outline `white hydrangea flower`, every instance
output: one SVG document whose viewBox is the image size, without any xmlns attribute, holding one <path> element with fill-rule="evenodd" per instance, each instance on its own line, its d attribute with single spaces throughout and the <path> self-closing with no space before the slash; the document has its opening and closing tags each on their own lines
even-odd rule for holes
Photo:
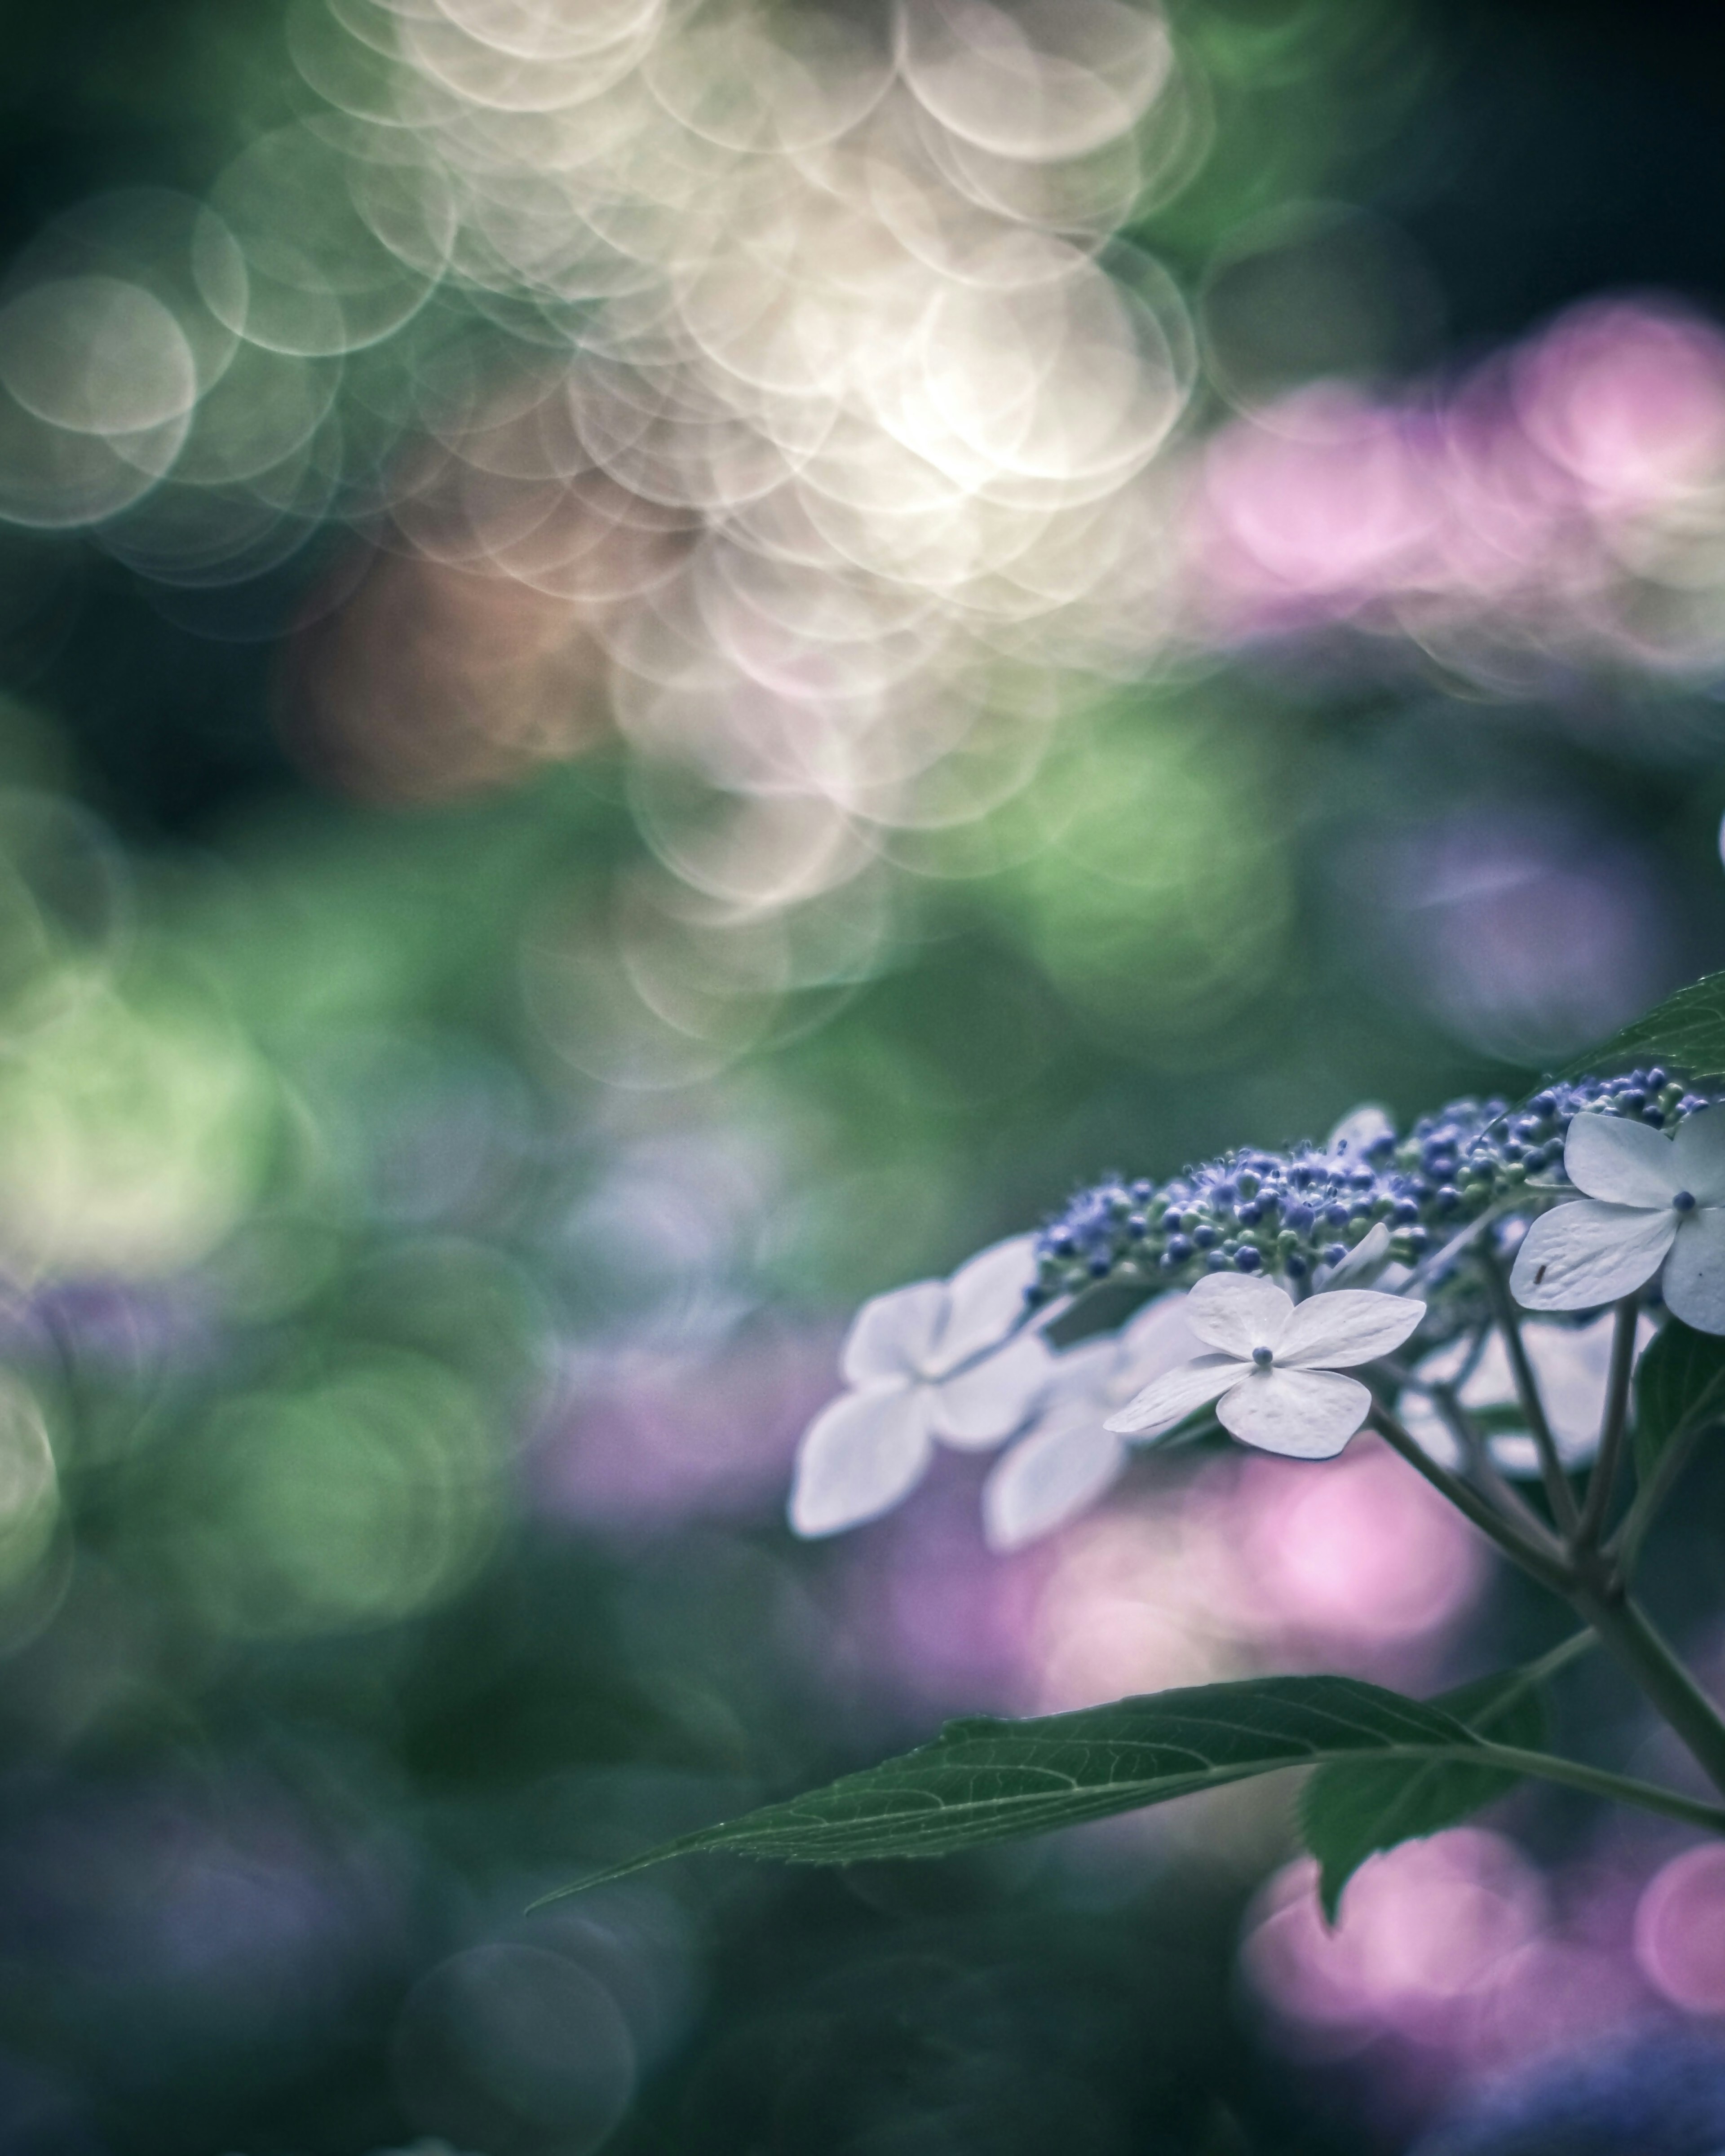
<svg viewBox="0 0 1725 2156">
<path fill-rule="evenodd" d="M 1575 1470 L 1589 1463 L 1598 1450 L 1615 1325 L 1615 1317 L 1608 1312 L 1582 1327 L 1532 1323 L 1523 1327 L 1524 1342 L 1560 1459 L 1566 1469 Z M 1507 1348 L 1495 1330 L 1456 1394 L 1461 1406 L 1473 1412 L 1516 1405 L 1516 1389 Z M 1465 1466 L 1461 1447 L 1430 1402 L 1409 1390 L 1397 1408 L 1404 1424 L 1430 1456 L 1456 1471 Z M 1487 1439 L 1490 1455 L 1502 1473 L 1514 1479 L 1537 1479 L 1542 1472 L 1537 1446 L 1530 1435 L 1503 1433 Z M 1419 1363 L 1416 1374 L 1428 1383 L 1450 1383 L 1464 1368 L 1471 1344 L 1464 1337 L 1435 1351 Z M 1654 1321 L 1644 1313 L 1637 1327 L 1637 1357 L 1657 1332 Z"/>
<path fill-rule="evenodd" d="M 1532 1224 L 1517 1254 L 1512 1276 L 1513 1293 L 1530 1310 L 1594 1308 L 1633 1293 L 1664 1269 L 1663 1298 L 1673 1315 L 1700 1331 L 1725 1334 L 1725 1112 L 1717 1109 L 1690 1114 L 1671 1137 L 1626 1117 L 1590 1112 L 1576 1116 L 1568 1127 L 1563 1162 L 1570 1180 L 1585 1196 L 1553 1209 Z"/>
<path fill-rule="evenodd" d="M 1130 1450 L 1106 1420 L 1156 1377 L 1190 1358 L 1200 1343 L 1185 1320 L 1186 1294 L 1175 1291 L 1148 1304 L 1117 1334 L 1079 1345 L 1058 1357 L 1036 1425 L 1004 1455 L 988 1476 L 983 1495 L 983 1526 L 988 1545 L 998 1552 L 1011 1551 L 1050 1532 L 1100 1498 L 1123 1471 Z"/>
<path fill-rule="evenodd" d="M 1281 1288 L 1258 1276 L 1217 1274 L 1198 1281 L 1187 1297 L 1185 1317 L 1194 1332 L 1214 1351 L 1154 1381 L 1107 1425 L 1122 1435 L 1154 1440 L 1212 1400 L 1223 1426 L 1243 1443 L 1288 1457 L 1324 1460 L 1341 1452 L 1371 1409 L 1371 1394 L 1362 1383 L 1336 1373 L 1388 1354 L 1409 1337 L 1425 1312 L 1424 1301 L 1366 1290 L 1343 1289 L 1317 1293 L 1297 1306 Z"/>
<path fill-rule="evenodd" d="M 990 1449 L 1019 1430 L 1040 1403 L 1055 1362 L 1040 1336 L 1025 1331 L 1009 1339 L 1036 1275 L 1035 1237 L 1028 1234 L 995 1245 L 971 1260 L 947 1281 L 921 1281 L 870 1301 L 858 1313 L 841 1352 L 841 1371 L 850 1389 L 818 1414 L 800 1441 L 789 1507 L 790 1524 L 803 1537 L 828 1536 L 877 1516 L 900 1502 L 927 1472 L 937 1441 L 963 1450 Z"/>
</svg>

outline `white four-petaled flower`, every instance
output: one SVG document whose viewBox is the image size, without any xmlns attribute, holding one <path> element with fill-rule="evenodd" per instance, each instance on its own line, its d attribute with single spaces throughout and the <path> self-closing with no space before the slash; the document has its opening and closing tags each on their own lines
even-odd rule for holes
<svg viewBox="0 0 1725 2156">
<path fill-rule="evenodd" d="M 1571 1120 L 1565 1144 L 1565 1170 L 1584 1198 L 1553 1209 L 1534 1223 L 1522 1243 L 1511 1277 L 1514 1294 L 1529 1309 L 1588 1309 L 1623 1298 L 1645 1285 L 1664 1265 L 1663 1298 L 1673 1315 L 1699 1331 L 1725 1334 L 1725 1112 L 1717 1109 L 1689 1115 L 1670 1140 L 1649 1126 L 1612 1115 L 1587 1111 Z"/>
<path fill-rule="evenodd" d="M 841 1353 L 841 1371 L 850 1389 L 818 1414 L 800 1442 L 789 1508 L 790 1524 L 804 1537 L 829 1535 L 873 1517 L 897 1504 L 922 1480 L 938 1441 L 962 1450 L 990 1449 L 1021 1428 L 1040 1401 L 1054 1362 L 1040 1336 L 1025 1331 L 1009 1339 L 1036 1273 L 1035 1237 L 1024 1235 L 985 1250 L 945 1281 L 921 1281 L 870 1301 L 857 1314 Z"/>
<path fill-rule="evenodd" d="M 1154 1381 L 1107 1425 L 1113 1432 L 1148 1439 L 1164 1435 L 1200 1406 L 1214 1400 L 1218 1419 L 1234 1437 L 1260 1449 L 1294 1458 L 1325 1460 L 1339 1453 L 1363 1422 L 1372 1405 L 1368 1387 L 1336 1372 L 1371 1362 L 1403 1344 L 1421 1321 L 1426 1306 L 1418 1300 L 1348 1288 L 1316 1294 L 1298 1305 L 1271 1282 L 1250 1276 L 1217 1274 L 1199 1281 L 1188 1296 L 1184 1316 L 1194 1333 L 1214 1351 Z"/>
</svg>

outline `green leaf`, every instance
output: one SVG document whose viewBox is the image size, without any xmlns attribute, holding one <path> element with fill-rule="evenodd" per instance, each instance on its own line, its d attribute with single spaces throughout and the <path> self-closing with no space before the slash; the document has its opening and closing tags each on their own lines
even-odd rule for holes
<svg viewBox="0 0 1725 2156">
<path fill-rule="evenodd" d="M 1310 1779 L 1301 1795 L 1300 1821 L 1303 1841 L 1320 1863 L 1320 1899 L 1327 1922 L 1334 1924 L 1343 1889 L 1368 1856 L 1411 1839 L 1423 1838 L 1460 1822 L 1512 1789 L 1523 1777 L 1515 1771 L 1452 1758 L 1348 1760 L 1325 1764 Z M 1548 1717 L 1541 1686 L 1548 1665 L 1497 1673 L 1441 1695 L 1430 1703 L 1497 1743 L 1531 1750 L 1543 1747 L 1548 1733 Z"/>
<path fill-rule="evenodd" d="M 1271 1677 L 1163 1692 L 1034 1721 L 975 1719 L 951 1722 L 932 1743 L 818 1790 L 680 1838 L 562 1891 L 578 1891 L 680 1855 L 716 1850 L 813 1864 L 944 1855 L 983 1844 L 1090 1821 L 1278 1770 L 1363 1756 L 1416 1763 L 1468 1753 L 1480 1740 L 1449 1712 L 1356 1680 L 1319 1676 Z"/>
<path fill-rule="evenodd" d="M 1638 1482 L 1645 1485 L 1666 1445 L 1680 1431 L 1725 1413 L 1725 1337 L 1700 1332 L 1670 1317 L 1640 1358 L 1636 1369 L 1634 1390 L 1633 1455 Z"/>
<path fill-rule="evenodd" d="M 1647 1014 L 1554 1074 L 1558 1079 L 1570 1079 L 1633 1061 L 1651 1060 L 1675 1065 L 1693 1081 L 1725 1077 L 1725 972 L 1707 976 L 1676 993 Z"/>
</svg>

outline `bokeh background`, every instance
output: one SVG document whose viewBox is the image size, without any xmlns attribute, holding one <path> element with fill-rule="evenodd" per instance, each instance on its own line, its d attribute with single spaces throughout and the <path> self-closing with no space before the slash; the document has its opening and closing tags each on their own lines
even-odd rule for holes
<svg viewBox="0 0 1725 2156">
<path fill-rule="evenodd" d="M 524 1915 L 583 1867 L 914 1741 L 956 1710 L 1043 1711 L 1251 1669 L 1330 1667 L 1432 1689 L 1560 1634 L 1399 1466 L 1363 1445 L 1322 1474 L 1220 1450 L 1145 1467 L 1106 1510 L 1009 1560 L 982 1551 L 974 1462 L 953 1456 L 901 1517 L 813 1547 L 783 1524 L 789 1462 L 855 1301 L 1040 1221 L 1081 1181 L 1313 1134 L 1366 1099 L 1409 1116 L 1465 1090 L 1511 1091 L 1725 954 L 1725 35 L 1711 9 L 1415 0 L 908 0 L 905 8 L 577 0 L 9 0 L 0 29 L 0 2144 L 28 2156 L 349 2156 L 425 2143 L 485 2156 L 991 2156 L 1473 2148 L 1494 2106 L 1537 2122 L 1603 2059 L 1651 2112 L 1620 2135 L 1702 2155 L 1725 2138 L 1725 1864 L 1678 1832 L 1532 1796 L 1370 1866 L 1326 1936 L 1279 1784 L 969 1861 L 805 1875 L 704 1861 Z M 1653 1563 L 1659 1614 L 1721 1675 L 1719 1477 L 1707 1478 Z M 1566 1740 L 1684 1774 L 1604 1671 L 1565 1680 Z"/>
</svg>

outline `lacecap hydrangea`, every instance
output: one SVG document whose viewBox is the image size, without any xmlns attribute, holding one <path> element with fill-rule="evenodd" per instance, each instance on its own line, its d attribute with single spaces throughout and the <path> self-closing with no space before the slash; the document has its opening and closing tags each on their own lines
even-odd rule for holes
<svg viewBox="0 0 1725 2156">
<path fill-rule="evenodd" d="M 1580 1314 L 1630 1291 L 1657 1304 L 1668 1246 L 1681 1258 L 1692 1322 L 1725 1331 L 1725 1123 L 1711 1101 L 1655 1066 L 1611 1079 L 1553 1084 L 1517 1108 L 1500 1100 L 1458 1100 L 1399 1136 L 1382 1109 L 1357 1110 L 1320 1146 L 1238 1150 L 1161 1183 L 1113 1177 L 1081 1192 L 1042 1229 L 991 1247 L 943 1281 L 922 1281 L 874 1299 L 857 1316 L 840 1362 L 846 1388 L 810 1424 L 799 1450 L 789 1517 L 803 1535 L 839 1532 L 895 1506 L 922 1480 L 940 1448 L 1000 1452 L 983 1492 L 988 1540 L 1007 1550 L 1049 1532 L 1098 1497 L 1125 1469 L 1129 1449 L 1158 1441 L 1206 1403 L 1240 1441 L 1306 1460 L 1333 1457 L 1370 1414 L 1373 1391 L 1356 1373 L 1375 1362 L 1378 1393 L 1399 1394 L 1410 1361 L 1418 1377 L 1405 1411 L 1431 1456 L 1445 1455 L 1455 1435 L 1430 1408 L 1429 1379 L 1461 1385 L 1468 1409 L 1488 1383 L 1506 1261 L 1550 1247 L 1551 1263 L 1515 1268 L 1520 1298 L 1558 1322 L 1538 1327 L 1531 1345 L 1577 1459 L 1588 1447 L 1567 1430 L 1574 1393 L 1598 1391 L 1597 1353 L 1610 1350 Z M 1113 1312 L 1137 1312 L 1113 1332 L 1086 1322 L 1105 1288 Z M 1502 1472 L 1522 1466 L 1514 1436 L 1493 1440 Z M 1466 1351 L 1459 1373 L 1430 1359 L 1452 1340 Z M 1693 1174 L 1705 1199 L 1676 1186 Z M 1294 1313 L 1314 1293 L 1324 1307 Z"/>
<path fill-rule="evenodd" d="M 1391 1260 L 1418 1266 L 1494 1207 L 1510 1214 L 1514 1199 L 1526 1190 L 1532 1207 L 1542 1187 L 1568 1188 L 1563 1163 L 1567 1128 L 1575 1115 L 1593 1111 L 1628 1118 L 1667 1134 L 1712 1098 L 1688 1090 L 1657 1066 L 1614 1078 L 1550 1086 L 1517 1108 L 1499 1099 L 1455 1101 L 1399 1136 L 1383 1112 L 1368 1108 L 1347 1119 L 1324 1148 L 1306 1142 L 1284 1152 L 1244 1147 L 1162 1183 L 1111 1177 L 1081 1192 L 1039 1233 L 1033 1306 L 1081 1294 L 1106 1281 L 1153 1288 L 1188 1286 L 1210 1272 L 1267 1273 L 1303 1284 L 1342 1262 L 1379 1221 L 1388 1226 Z"/>
</svg>

